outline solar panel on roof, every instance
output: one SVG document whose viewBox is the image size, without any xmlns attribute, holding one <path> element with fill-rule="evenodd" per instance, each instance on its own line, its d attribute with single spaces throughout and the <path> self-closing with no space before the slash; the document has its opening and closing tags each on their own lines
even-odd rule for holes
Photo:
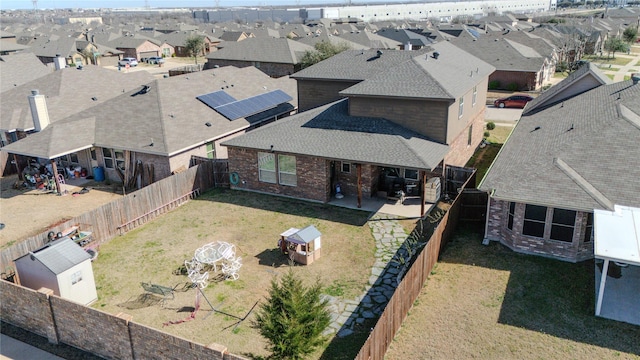
<svg viewBox="0 0 640 360">
<path fill-rule="evenodd" d="M 216 107 L 236 101 L 237 100 L 223 90 L 218 91 L 198 96 L 196 98 L 208 106 L 215 110 Z"/>
<path fill-rule="evenodd" d="M 231 102 L 217 106 L 214 109 L 230 120 L 233 120 L 247 117 L 275 107 L 283 103 L 293 100 L 293 98 L 281 90 L 276 90 L 263 94 L 262 94 L 245 99 Z"/>
</svg>

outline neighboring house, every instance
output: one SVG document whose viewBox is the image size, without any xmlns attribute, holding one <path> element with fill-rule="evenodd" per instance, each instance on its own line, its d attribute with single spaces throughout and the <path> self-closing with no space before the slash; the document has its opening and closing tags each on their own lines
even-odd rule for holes
<svg viewBox="0 0 640 360">
<path fill-rule="evenodd" d="M 108 47 L 123 51 L 123 57 L 131 57 L 139 59 L 158 56 L 162 56 L 164 50 L 161 48 L 160 44 L 155 43 L 150 40 L 129 36 L 124 36 L 111 41 L 106 44 Z M 169 46 L 170 52 L 172 51 Z"/>
<path fill-rule="evenodd" d="M 204 46 L 203 51 L 199 56 L 204 56 L 213 50 L 221 41 L 214 37 L 195 32 L 179 31 L 181 32 L 177 32 L 166 34 L 162 34 L 156 38 L 157 40 L 170 45 L 174 49 L 175 56 L 182 57 L 186 57 L 191 56 L 189 52 L 185 47 L 187 39 L 193 36 L 198 36 L 202 37 Z M 163 50 L 162 56 L 169 57 L 173 54 L 168 50 Z"/>
<path fill-rule="evenodd" d="M 99 94 L 94 106 L 71 112 L 65 117 L 52 122 L 47 126 L 39 126 L 42 130 L 1 149 L 7 153 L 33 157 L 49 161 L 68 158 L 75 164 L 89 169 L 94 166 L 103 167 L 108 178 L 114 180 L 122 180 L 119 174 L 131 175 L 138 164 L 149 167 L 152 177 L 143 181 L 147 183 L 170 176 L 174 172 L 189 167 L 192 156 L 215 158 L 226 158 L 226 149 L 219 146 L 219 142 L 290 114 L 296 107 L 295 82 L 289 78 L 273 79 L 254 68 L 242 68 L 226 67 L 182 76 L 136 82 L 135 90 L 130 85 L 125 92 L 122 82 L 112 81 L 107 82 L 87 81 L 88 84 L 102 83 L 111 84 L 114 91 L 121 92 L 119 96 L 103 100 Z M 268 97 L 264 104 L 256 96 L 267 94 L 274 95 L 275 90 L 278 96 Z M 22 112 L 26 122 L 31 117 L 28 108 Z M 125 74 L 109 71 L 115 75 L 123 75 L 123 79 L 136 73 Z M 96 96 L 95 92 L 83 91 L 86 97 Z M 20 94 L 20 100 L 26 103 L 26 95 Z M 7 122 L 13 120 L 9 109 Z M 47 97 L 47 106 L 52 101 Z M 78 71 L 73 68 L 65 71 Z M 249 98 L 257 101 L 244 101 Z"/>
<path fill-rule="evenodd" d="M 210 69 L 216 67 L 228 66 L 243 67 L 252 66 L 259 69 L 268 75 L 274 77 L 280 77 L 293 74 L 301 68 L 300 62 L 306 51 L 314 51 L 313 47 L 296 41 L 284 38 L 249 38 L 240 42 L 225 42 L 220 44 L 221 48 L 217 51 L 211 53 L 206 56 L 207 60 L 205 68 Z"/>
<path fill-rule="evenodd" d="M 14 88 L 51 73 L 53 69 L 46 66 L 32 53 L 19 53 L 0 57 L 0 93 L 1 93 Z"/>
<path fill-rule="evenodd" d="M 67 65 L 73 64 L 78 65 L 88 64 L 89 60 L 83 53 L 85 43 L 78 44 L 77 39 L 72 37 L 59 37 L 53 36 L 53 38 L 45 37 L 41 37 L 32 43 L 27 51 L 33 53 L 45 64 L 53 64 L 56 58 L 60 57 L 64 58 Z"/>
<path fill-rule="evenodd" d="M 631 81 L 612 83 L 594 66 L 584 66 L 528 104 L 508 140 L 504 145 L 478 188 L 489 193 L 489 199 L 485 238 L 499 242 L 518 252 L 540 255 L 575 262 L 593 258 L 594 254 L 592 233 L 594 209 L 613 210 L 615 205 L 639 207 L 640 203 L 640 168 L 637 164 L 640 157 L 640 85 Z"/>
<path fill-rule="evenodd" d="M 434 42 L 423 35 L 416 32 L 405 29 L 391 29 L 387 28 L 379 30 L 376 34 L 380 36 L 386 37 L 402 44 L 401 50 L 417 50 L 422 48 Z"/>
<path fill-rule="evenodd" d="M 18 44 L 14 41 L 0 39 L 0 56 L 5 55 L 13 54 L 27 49 L 30 47 L 28 46 Z"/>
<path fill-rule="evenodd" d="M 255 37 L 252 33 L 248 33 L 241 31 L 224 31 L 220 34 L 219 38 L 221 41 L 230 42 L 238 42 L 249 38 L 253 38 Z"/>
<path fill-rule="evenodd" d="M 67 236 L 48 244 L 15 260 L 16 271 L 21 285 L 34 290 L 38 290 L 44 287 L 52 290 L 55 295 L 85 305 L 89 305 L 98 299 L 91 261 L 91 255 Z"/>
<path fill-rule="evenodd" d="M 299 101 L 312 109 L 223 143 L 229 150 L 229 171 L 237 173 L 239 180 L 232 188 L 276 194 L 323 202 L 329 202 L 339 183 L 343 194 L 357 196 L 358 205 L 364 196 L 368 197 L 394 190 L 396 184 L 420 187 L 429 177 L 442 177 L 444 165 L 464 165 L 482 139 L 487 81 L 494 68 L 449 43 L 442 43 L 417 51 L 390 51 L 383 53 L 372 51 L 346 51 L 297 73 Z M 337 97 L 348 98 L 317 107 Z M 321 96 L 323 100 L 315 103 L 309 99 Z M 398 178 L 389 183 L 388 176 Z"/>
<path fill-rule="evenodd" d="M 57 71 L 53 71 L 40 63 L 42 67 L 31 65 L 34 74 L 43 73 L 45 68 L 47 74 L 27 82 L 22 83 L 3 91 L 0 97 L 0 134 L 3 146 L 13 143 L 32 135 L 38 126 L 36 122 L 54 124 L 58 121 L 107 101 L 152 80 L 153 76 L 146 72 L 134 72 L 127 74 L 105 69 L 95 66 L 89 65 L 80 70 L 73 68 L 63 68 Z M 32 113 L 30 103 L 35 100 L 32 93 L 36 89 L 43 101 L 47 116 L 39 118 Z M 85 153 L 67 157 L 65 152 L 63 165 L 79 164 L 90 169 L 92 165 Z M 86 136 L 81 129 L 72 129 L 66 129 L 66 134 L 60 134 L 60 143 L 68 142 L 65 139 Z M 23 168 L 26 163 L 26 159 L 21 159 L 16 165 Z M 120 111 L 115 111 L 111 116 L 120 117 Z M 26 54 L 24 64 L 29 64 Z M 19 65 L 14 64 L 13 70 Z M 4 170 L 4 163 L 0 169 Z"/>
<path fill-rule="evenodd" d="M 483 34 L 477 38 L 472 36 L 461 36 L 452 40 L 452 42 L 477 57 L 494 66 L 496 70 L 489 78 L 490 87 L 497 89 L 522 90 L 531 91 L 540 89 L 545 81 L 550 79 L 555 71 L 555 60 L 549 56 L 541 54 L 533 48 L 508 38 L 508 32 L 499 34 Z"/>
</svg>

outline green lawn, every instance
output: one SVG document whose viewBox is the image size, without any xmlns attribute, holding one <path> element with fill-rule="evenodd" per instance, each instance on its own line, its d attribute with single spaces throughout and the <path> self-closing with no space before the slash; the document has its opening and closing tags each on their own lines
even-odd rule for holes
<svg viewBox="0 0 640 360">
<path fill-rule="evenodd" d="M 619 67 L 613 67 L 610 65 L 602 65 L 598 68 L 608 71 L 618 71 L 622 69 Z"/>
<path fill-rule="evenodd" d="M 605 56 L 601 57 L 600 57 L 596 55 L 588 55 L 581 58 L 584 60 L 588 60 L 592 62 L 599 63 L 601 68 L 605 65 L 618 65 L 622 66 L 627 64 L 632 61 L 631 59 L 619 57 L 613 57 L 609 58 Z"/>
<path fill-rule="evenodd" d="M 612 80 L 614 79 L 615 75 L 613 74 L 604 74 L 607 76 Z"/>
<path fill-rule="evenodd" d="M 576 264 L 535 256 L 518 254 L 495 241 L 486 246 L 482 244 L 482 230 L 466 228 L 461 223 L 451 242 L 446 246 L 438 262 L 386 355 L 385 360 L 409 359 L 640 359 L 640 327 L 594 316 L 595 290 L 593 260 Z"/>
</svg>

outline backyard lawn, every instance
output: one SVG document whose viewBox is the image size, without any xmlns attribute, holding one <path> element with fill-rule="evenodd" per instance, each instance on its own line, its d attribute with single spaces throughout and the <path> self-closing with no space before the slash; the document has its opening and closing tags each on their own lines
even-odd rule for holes
<svg viewBox="0 0 640 360">
<path fill-rule="evenodd" d="M 234 330 L 238 318 L 244 317 L 256 302 L 264 300 L 271 281 L 289 269 L 288 259 L 277 248 L 278 235 L 291 227 L 301 228 L 311 224 L 315 225 L 322 234 L 322 257 L 308 266 L 295 266 L 293 270 L 311 284 L 320 278 L 327 293 L 353 299 L 362 293 L 369 279 L 374 261 L 375 244 L 368 224 L 368 212 L 245 192 L 216 189 L 147 224 L 101 246 L 98 258 L 93 264 L 99 299 L 92 307 L 114 314 L 122 312 L 132 315 L 134 321 L 204 344 L 217 343 L 228 347 L 231 353 L 253 357 L 266 357 L 265 342 L 251 323 L 252 314 Z M 200 309 L 193 320 L 163 327 L 164 323 L 188 318 L 194 307 L 196 290 L 192 289 L 182 291 L 189 278 L 179 271 L 185 260 L 192 258 L 195 250 L 203 245 L 219 240 L 234 244 L 243 264 L 238 281 L 214 281 L 203 291 L 212 306 L 226 314 L 212 312 L 205 299 L 200 301 Z M 148 282 L 168 287 L 177 287 L 175 299 L 168 300 L 162 308 L 158 296 L 145 295 L 139 282 Z M 312 357 L 319 358 L 322 350 Z"/>
<path fill-rule="evenodd" d="M 599 64 L 601 68 L 604 65 L 618 65 L 622 66 L 627 64 L 633 60 L 629 58 L 619 57 L 607 57 L 605 56 L 601 57 L 597 55 L 586 55 L 581 59 L 590 61 Z"/>
<path fill-rule="evenodd" d="M 592 261 L 575 264 L 539 257 L 517 254 L 495 242 L 487 246 L 482 245 L 482 233 L 459 229 L 445 249 L 408 316 L 392 343 L 385 359 L 561 359 L 640 359 L 640 327 L 595 317 L 594 312 L 594 266 Z"/>
</svg>

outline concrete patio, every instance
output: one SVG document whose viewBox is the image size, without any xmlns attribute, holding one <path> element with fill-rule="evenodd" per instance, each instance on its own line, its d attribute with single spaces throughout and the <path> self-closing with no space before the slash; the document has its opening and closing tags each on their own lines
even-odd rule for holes
<svg viewBox="0 0 640 360">
<path fill-rule="evenodd" d="M 605 289 L 600 316 L 609 319 L 640 325 L 640 266 L 628 265 L 624 267 L 617 267 L 611 262 L 607 279 L 605 285 Z M 596 294 L 599 292 L 601 273 L 599 266 L 595 266 L 595 273 Z M 611 276 L 615 273 L 616 277 Z M 619 268 L 620 272 L 616 272 Z"/>
<path fill-rule="evenodd" d="M 419 196 L 415 197 L 406 197 L 403 205 L 399 201 L 389 200 L 385 198 L 363 196 L 360 210 L 368 211 L 376 213 L 380 213 L 394 216 L 398 219 L 416 219 L 421 217 L 420 211 L 421 209 Z M 356 196 L 345 196 L 341 199 L 337 199 L 334 197 L 327 203 L 331 205 L 354 209 L 358 209 Z M 425 213 L 428 213 L 436 205 L 433 203 L 425 203 Z"/>
</svg>

